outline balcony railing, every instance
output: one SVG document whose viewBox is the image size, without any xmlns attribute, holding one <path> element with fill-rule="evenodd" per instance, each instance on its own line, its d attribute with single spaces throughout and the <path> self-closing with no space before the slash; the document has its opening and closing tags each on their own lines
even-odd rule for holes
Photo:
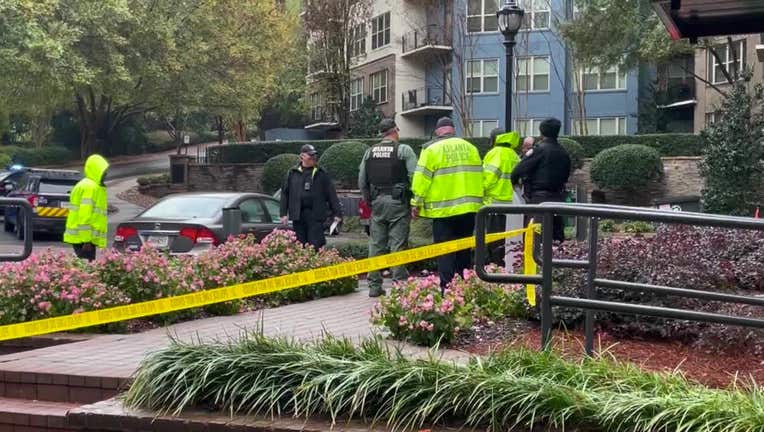
<svg viewBox="0 0 764 432">
<path fill-rule="evenodd" d="M 683 80 L 669 80 L 662 86 L 659 85 L 656 89 L 655 101 L 658 106 L 667 106 L 672 104 L 691 101 L 695 99 L 696 95 L 696 91 L 694 79 L 687 79 Z"/>
<path fill-rule="evenodd" d="M 404 112 L 421 108 L 432 107 L 430 108 L 441 107 L 451 107 L 451 95 L 442 88 L 432 87 L 426 87 L 407 91 L 402 93 L 402 111 Z"/>
<path fill-rule="evenodd" d="M 308 117 L 308 124 L 305 128 L 322 127 L 328 127 L 339 124 L 339 115 L 336 107 L 332 106 L 311 107 Z"/>
<path fill-rule="evenodd" d="M 425 27 L 415 30 L 406 34 L 402 37 L 402 50 L 404 54 L 425 47 L 431 47 L 435 46 L 442 47 L 452 47 L 451 32 L 438 25 L 430 25 Z"/>
</svg>

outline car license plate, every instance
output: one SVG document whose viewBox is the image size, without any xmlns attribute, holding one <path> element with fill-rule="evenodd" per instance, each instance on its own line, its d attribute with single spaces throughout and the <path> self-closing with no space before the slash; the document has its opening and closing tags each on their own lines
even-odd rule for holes
<svg viewBox="0 0 764 432">
<path fill-rule="evenodd" d="M 157 248 L 165 248 L 168 246 L 169 242 L 169 238 L 166 236 L 151 236 L 147 237 L 147 244 L 152 247 Z"/>
<path fill-rule="evenodd" d="M 70 203 L 61 201 L 59 204 L 60 208 L 64 208 L 70 210 L 72 209 L 72 207 Z"/>
</svg>

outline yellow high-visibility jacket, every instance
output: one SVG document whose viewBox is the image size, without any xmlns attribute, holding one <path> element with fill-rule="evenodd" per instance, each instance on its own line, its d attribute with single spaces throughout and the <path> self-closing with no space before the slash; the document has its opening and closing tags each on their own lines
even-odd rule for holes
<svg viewBox="0 0 764 432">
<path fill-rule="evenodd" d="M 484 202 L 486 205 L 495 204 L 511 204 L 513 200 L 513 187 L 510 178 L 513 169 L 521 162 L 516 150 L 519 146 L 520 141 L 520 137 L 517 132 L 513 131 L 496 136 L 495 146 L 486 154 L 483 163 L 483 176 Z"/>
<path fill-rule="evenodd" d="M 411 188 L 413 195 L 411 205 L 419 209 L 420 216 L 431 218 L 441 218 L 476 212 L 482 207 L 483 192 L 482 173 L 482 163 L 477 149 L 469 142 L 461 138 L 453 137 L 438 141 L 422 150 L 417 165 L 413 178 Z"/>
<path fill-rule="evenodd" d="M 109 166 L 108 162 L 100 155 L 91 155 L 87 160 L 84 167 L 85 178 L 78 182 L 70 194 L 70 208 L 66 223 L 66 229 L 64 236 L 64 243 L 76 244 L 91 243 L 100 248 L 105 248 L 107 244 L 108 221 L 107 216 L 107 195 L 106 188 L 102 182 L 104 176 Z"/>
</svg>

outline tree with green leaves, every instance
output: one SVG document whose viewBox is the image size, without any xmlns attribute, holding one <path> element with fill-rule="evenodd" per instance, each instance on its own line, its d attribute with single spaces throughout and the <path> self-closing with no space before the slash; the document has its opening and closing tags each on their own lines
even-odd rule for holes
<svg viewBox="0 0 764 432">
<path fill-rule="evenodd" d="M 0 53 L 3 59 L 0 69 L 6 79 L 0 85 L 0 97 L 19 106 L 12 112 L 31 109 L 43 118 L 46 110 L 64 105 L 73 100 L 81 130 L 81 155 L 99 152 L 111 142 L 117 129 L 130 118 L 154 110 L 175 121 L 195 111 L 209 111 L 226 121 L 239 136 L 246 135 L 246 124 L 257 117 L 266 97 L 272 90 L 281 71 L 279 54 L 290 28 L 281 3 L 274 0 L 105 0 L 7 0 L 0 3 Z"/>
<path fill-rule="evenodd" d="M 379 125 L 383 117 L 381 112 L 377 108 L 377 103 L 368 95 L 363 101 L 358 110 L 351 113 L 347 135 L 348 138 L 363 138 L 374 137 L 378 135 L 378 131 Z"/>
<path fill-rule="evenodd" d="M 744 72 L 741 80 L 735 82 L 727 98 L 723 101 L 720 111 L 721 121 L 717 121 L 705 129 L 701 134 L 705 142 L 703 157 L 700 167 L 705 183 L 702 193 L 705 212 L 745 216 L 751 216 L 764 199 L 764 86 L 757 84 L 750 89 L 751 72 Z"/>
</svg>

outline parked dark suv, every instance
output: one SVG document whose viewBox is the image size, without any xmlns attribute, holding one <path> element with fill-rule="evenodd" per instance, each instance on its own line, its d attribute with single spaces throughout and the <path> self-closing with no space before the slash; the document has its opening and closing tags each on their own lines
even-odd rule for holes
<svg viewBox="0 0 764 432">
<path fill-rule="evenodd" d="M 49 232 L 59 235 L 65 231 L 66 218 L 68 214 L 69 196 L 72 189 L 84 176 L 78 171 L 30 169 L 25 171 L 17 183 L 15 188 L 6 195 L 10 198 L 24 198 L 32 205 L 34 213 L 33 218 L 33 232 Z M 4 228 L 6 232 L 14 232 L 19 239 L 23 239 L 24 228 L 21 224 L 19 215 L 20 209 L 12 206 L 5 209 Z"/>
</svg>

